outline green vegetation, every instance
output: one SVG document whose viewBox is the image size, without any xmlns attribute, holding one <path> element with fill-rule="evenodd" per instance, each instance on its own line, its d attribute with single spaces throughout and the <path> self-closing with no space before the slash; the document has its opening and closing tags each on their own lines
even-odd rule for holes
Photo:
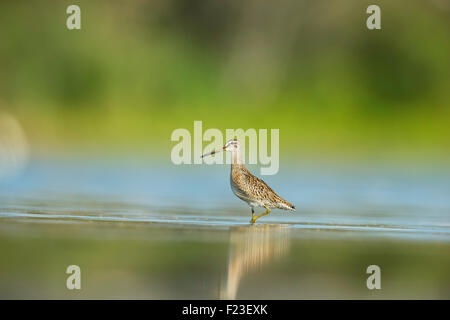
<svg viewBox="0 0 450 320">
<path fill-rule="evenodd" d="M 154 152 L 165 158 L 170 153 L 170 133 L 178 127 L 191 128 L 194 120 L 203 120 L 205 128 L 280 128 L 281 153 L 315 158 L 352 159 L 370 158 L 448 160 L 450 153 L 450 46 L 449 9 L 447 4 L 414 0 L 407 4 L 378 1 L 382 11 L 382 31 L 368 31 L 365 26 L 365 4 L 358 1 L 284 1 L 262 6 L 253 2 L 219 1 L 160 0 L 151 2 L 77 1 L 82 11 L 82 30 L 70 31 L 65 28 L 66 8 L 71 2 L 40 1 L 32 5 L 25 1 L 1 1 L 0 9 L 0 108 L 14 115 L 24 127 L 35 152 L 127 152 L 134 154 Z"/>
</svg>

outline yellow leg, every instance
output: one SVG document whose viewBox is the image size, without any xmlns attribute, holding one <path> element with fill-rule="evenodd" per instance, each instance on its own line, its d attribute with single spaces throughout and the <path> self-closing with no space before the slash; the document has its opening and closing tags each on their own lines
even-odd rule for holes
<svg viewBox="0 0 450 320">
<path fill-rule="evenodd" d="M 252 222 L 252 224 L 256 222 L 256 220 L 270 213 L 272 211 L 267 207 L 265 207 L 267 211 L 263 213 L 260 215 L 256 215 L 254 214 L 254 210 L 252 207 L 252 218 L 250 222 L 251 224 Z"/>
</svg>

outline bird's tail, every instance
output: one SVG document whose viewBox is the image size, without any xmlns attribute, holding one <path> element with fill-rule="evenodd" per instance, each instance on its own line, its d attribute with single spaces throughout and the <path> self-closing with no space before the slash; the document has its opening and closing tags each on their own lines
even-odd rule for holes
<svg viewBox="0 0 450 320">
<path fill-rule="evenodd" d="M 295 212 L 296 211 L 295 206 L 287 201 L 284 200 L 283 202 L 279 202 L 278 205 L 280 209 L 283 209 L 293 211 Z"/>
</svg>

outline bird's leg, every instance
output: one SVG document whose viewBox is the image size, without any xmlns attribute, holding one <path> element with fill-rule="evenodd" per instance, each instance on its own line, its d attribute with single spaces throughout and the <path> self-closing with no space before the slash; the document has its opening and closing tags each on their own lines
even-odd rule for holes
<svg viewBox="0 0 450 320">
<path fill-rule="evenodd" d="M 252 206 L 251 208 L 252 214 L 252 218 L 250 222 L 253 224 L 253 222 L 254 224 L 257 218 L 255 218 L 254 208 Z"/>
<path fill-rule="evenodd" d="M 270 213 L 272 211 L 267 207 L 265 205 L 265 207 L 267 211 L 263 213 L 260 215 L 254 215 L 254 210 L 252 207 L 252 218 L 250 222 L 252 223 L 252 224 L 256 222 L 256 220 Z"/>
<path fill-rule="evenodd" d="M 267 211 L 258 216 L 257 215 L 257 219 L 270 213 L 272 211 L 267 207 L 265 205 L 265 208 Z"/>
</svg>

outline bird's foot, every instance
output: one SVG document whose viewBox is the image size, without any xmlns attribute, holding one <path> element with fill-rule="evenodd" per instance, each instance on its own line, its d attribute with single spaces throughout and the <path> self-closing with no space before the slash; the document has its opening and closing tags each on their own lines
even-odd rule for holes
<svg viewBox="0 0 450 320">
<path fill-rule="evenodd" d="M 254 224 L 258 218 L 259 219 L 261 217 L 266 215 L 270 213 L 271 210 L 269 208 L 265 208 L 267 209 L 267 211 L 260 215 L 256 215 L 252 213 L 252 219 L 250 221 L 251 224 Z"/>
<path fill-rule="evenodd" d="M 257 222 L 255 221 L 266 214 L 263 214 L 259 215 L 252 215 L 252 219 L 250 221 L 251 224 L 255 224 L 253 223 Z"/>
</svg>

